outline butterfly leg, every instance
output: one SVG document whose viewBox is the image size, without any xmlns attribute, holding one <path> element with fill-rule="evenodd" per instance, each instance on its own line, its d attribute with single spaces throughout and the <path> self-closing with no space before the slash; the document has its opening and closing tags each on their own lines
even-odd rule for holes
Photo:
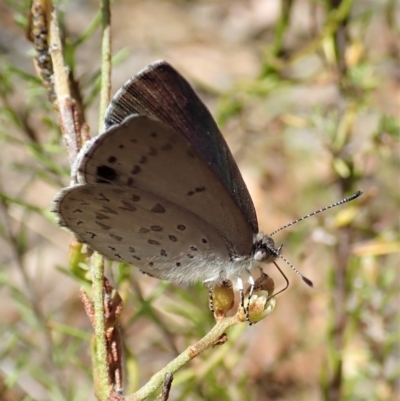
<svg viewBox="0 0 400 401">
<path fill-rule="evenodd" d="M 214 309 L 213 294 L 211 289 L 208 289 L 209 299 L 209 308 L 212 314 L 213 312 L 214 314 Z"/>
<path fill-rule="evenodd" d="M 203 285 L 207 288 L 209 296 L 209 308 L 212 314 L 213 312 L 214 314 L 214 309 L 213 294 L 212 287 L 208 284 L 211 283 L 215 280 L 213 279 L 208 279 L 203 281 Z"/>
<path fill-rule="evenodd" d="M 247 304 L 245 310 L 245 315 L 247 322 L 248 320 L 249 325 L 252 325 L 252 323 L 250 320 L 249 311 L 251 298 L 253 294 L 255 285 L 255 282 L 253 277 L 250 272 L 251 271 L 247 271 L 248 275 L 249 275 L 248 280 L 249 286 L 250 284 L 248 298 Z"/>
<path fill-rule="evenodd" d="M 245 314 L 246 314 L 246 312 L 244 308 L 244 298 L 243 285 L 243 281 L 241 277 L 237 275 L 236 280 L 236 284 L 235 288 L 239 291 L 239 297 L 240 295 L 239 303 Z M 246 318 L 247 320 L 247 317 Z"/>
<path fill-rule="evenodd" d="M 243 281 L 241 277 L 237 277 L 236 286 L 236 287 L 239 291 L 240 297 L 240 305 L 242 308 L 245 314 L 246 321 L 252 326 L 252 322 L 250 321 L 250 317 L 249 313 L 251 297 L 252 297 L 254 291 L 255 283 L 254 279 L 249 270 L 246 270 L 246 271 L 248 275 L 248 280 L 246 281 L 250 284 L 248 298 L 246 307 L 244 304 L 244 288 Z"/>
</svg>

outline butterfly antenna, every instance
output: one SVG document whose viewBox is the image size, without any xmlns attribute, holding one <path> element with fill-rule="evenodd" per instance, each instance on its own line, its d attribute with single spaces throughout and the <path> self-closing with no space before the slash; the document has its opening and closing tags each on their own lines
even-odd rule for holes
<svg viewBox="0 0 400 401">
<path fill-rule="evenodd" d="M 290 223 L 285 225 L 271 233 L 270 235 L 271 237 L 282 230 L 287 228 L 297 223 L 310 217 L 335 207 L 351 201 L 359 197 L 363 192 L 362 191 L 358 191 L 347 197 L 335 203 L 321 209 L 295 220 Z M 289 264 L 292 268 L 294 270 L 300 275 L 296 270 L 289 262 L 285 260 L 287 264 Z M 302 277 L 304 281 L 308 282 L 307 281 Z"/>
<path fill-rule="evenodd" d="M 313 287 L 313 284 L 311 280 L 306 277 L 299 271 L 285 258 L 280 254 L 278 254 L 279 257 L 283 260 L 284 260 L 287 265 L 304 281 L 308 286 Z M 284 276 L 286 279 L 286 277 L 274 261 L 275 266 L 281 271 L 281 272 Z M 278 248 L 281 249 L 281 248 L 282 247 Z M 286 286 L 285 290 L 287 288 Z"/>
</svg>

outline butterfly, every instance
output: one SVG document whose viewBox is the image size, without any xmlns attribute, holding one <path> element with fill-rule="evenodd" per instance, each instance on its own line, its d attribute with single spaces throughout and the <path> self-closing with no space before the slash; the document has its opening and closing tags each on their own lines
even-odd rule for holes
<svg viewBox="0 0 400 401">
<path fill-rule="evenodd" d="M 243 295 L 242 275 L 245 274 L 250 285 L 254 289 L 254 281 L 251 271 L 258 263 L 273 263 L 280 254 L 281 247 L 277 247 L 271 235 L 264 235 L 259 229 L 254 204 L 233 156 L 213 117 L 187 81 L 166 61 L 156 61 L 126 82 L 113 98 L 106 112 L 105 132 L 86 143 L 79 153 L 72 170 L 73 184 L 59 192 L 53 203 L 53 210 L 58 217 L 60 225 L 72 231 L 77 239 L 112 260 L 129 263 L 138 267 L 141 271 L 159 279 L 183 283 L 205 282 L 211 288 L 227 281 L 234 282 Z M 342 201 L 312 214 L 342 203 Z M 311 285 L 310 281 L 302 276 L 303 280 Z"/>
</svg>

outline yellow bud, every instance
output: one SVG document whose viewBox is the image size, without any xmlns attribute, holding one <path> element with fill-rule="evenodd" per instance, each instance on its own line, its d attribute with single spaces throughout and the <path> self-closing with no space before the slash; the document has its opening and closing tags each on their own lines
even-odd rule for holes
<svg viewBox="0 0 400 401">
<path fill-rule="evenodd" d="M 214 315 L 217 320 L 226 316 L 227 312 L 233 308 L 234 304 L 235 297 L 231 282 L 225 280 L 222 284 L 217 286 L 213 288 L 212 295 Z"/>
</svg>

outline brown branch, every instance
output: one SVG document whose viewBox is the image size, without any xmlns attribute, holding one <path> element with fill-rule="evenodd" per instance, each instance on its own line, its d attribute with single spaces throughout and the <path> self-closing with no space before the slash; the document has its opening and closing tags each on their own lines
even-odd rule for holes
<svg viewBox="0 0 400 401">
<path fill-rule="evenodd" d="M 169 372 L 168 371 L 165 375 L 164 381 L 161 394 L 157 397 L 156 401 L 168 401 L 169 395 L 173 380 L 173 374 Z"/>
<path fill-rule="evenodd" d="M 63 134 L 64 142 L 67 149 L 69 160 L 72 166 L 80 149 L 82 144 L 78 114 L 75 104 L 70 92 L 69 81 L 69 74 L 68 69 L 64 61 L 59 27 L 55 10 L 53 9 L 51 13 L 49 43 L 49 50 L 53 65 L 54 73 L 53 77 L 54 91 L 56 95 L 57 106 L 59 114 L 60 124 Z"/>
</svg>

